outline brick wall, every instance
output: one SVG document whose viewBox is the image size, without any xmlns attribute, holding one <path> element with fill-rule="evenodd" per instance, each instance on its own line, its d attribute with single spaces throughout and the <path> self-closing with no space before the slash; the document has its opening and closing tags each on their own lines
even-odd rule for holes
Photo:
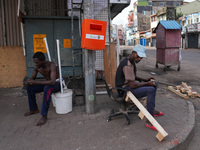
<svg viewBox="0 0 200 150">
<path fill-rule="evenodd" d="M 26 58 L 23 53 L 23 50 L 21 46 L 16 46 L 12 47 L 8 46 L 1 47 L 0 45 L 0 88 L 18 87 L 22 86 L 22 84 L 23 80 L 26 75 Z"/>
</svg>

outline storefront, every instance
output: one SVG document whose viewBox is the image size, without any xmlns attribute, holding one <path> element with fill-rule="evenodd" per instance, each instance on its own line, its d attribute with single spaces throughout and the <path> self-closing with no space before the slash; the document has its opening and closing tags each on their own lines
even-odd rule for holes
<svg viewBox="0 0 200 150">
<path fill-rule="evenodd" d="M 151 46 L 151 42 L 150 44 L 151 38 L 151 34 L 152 36 L 151 32 L 146 32 L 146 46 Z"/>
<path fill-rule="evenodd" d="M 193 24 L 187 25 L 187 30 L 185 38 L 186 42 L 186 48 L 200 48 L 200 23 L 195 23 L 197 24 Z"/>
</svg>

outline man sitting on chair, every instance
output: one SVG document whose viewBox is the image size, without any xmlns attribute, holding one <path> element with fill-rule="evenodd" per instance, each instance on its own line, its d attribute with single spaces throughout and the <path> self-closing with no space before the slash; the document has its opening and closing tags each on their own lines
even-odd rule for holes
<svg viewBox="0 0 200 150">
<path fill-rule="evenodd" d="M 155 117 L 156 116 L 162 116 L 165 114 L 154 109 L 155 107 L 155 100 L 157 88 L 157 84 L 153 81 L 151 81 L 155 79 L 152 77 L 145 79 L 141 78 L 136 75 L 136 63 L 139 63 L 142 58 L 145 57 L 146 57 L 145 48 L 144 46 L 139 45 L 135 45 L 132 52 L 129 56 L 129 57 L 122 60 L 117 69 L 116 75 L 115 82 L 116 87 L 120 87 L 132 92 L 135 96 L 137 98 L 147 97 L 147 109 L 150 114 Z M 147 119 L 145 126 L 151 129 L 156 130 L 154 126 L 152 126 L 150 122 Z M 136 82 L 139 81 L 141 82 Z"/>
</svg>

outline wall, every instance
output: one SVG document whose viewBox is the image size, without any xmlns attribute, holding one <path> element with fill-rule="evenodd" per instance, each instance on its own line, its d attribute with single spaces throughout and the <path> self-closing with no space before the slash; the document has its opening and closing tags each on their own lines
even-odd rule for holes
<svg viewBox="0 0 200 150">
<path fill-rule="evenodd" d="M 4 47 L 0 46 L 0 76 L 0 88 L 18 87 L 22 86 L 22 84 L 23 80 L 26 75 L 26 58 L 23 53 L 23 50 L 21 46 L 13 46 L 15 47 L 6 46 Z"/>
<path fill-rule="evenodd" d="M 17 16 L 17 10 L 18 0 L 1 0 L 0 9 L 0 46 L 21 46 L 22 44 L 22 39 L 21 34 L 20 23 Z"/>
<path fill-rule="evenodd" d="M 138 23 L 138 31 L 145 31 L 150 29 L 150 18 L 149 18 L 151 14 L 151 7 L 147 6 L 137 6 L 137 15 L 138 21 L 137 19 Z"/>
<path fill-rule="evenodd" d="M 166 14 L 166 20 L 176 20 L 176 9 L 172 7 L 167 7 Z"/>
<path fill-rule="evenodd" d="M 178 13 L 182 13 L 183 15 L 192 14 L 198 12 L 199 12 L 200 8 L 200 2 L 196 1 L 189 3 L 185 5 L 180 6 L 176 8 L 176 12 Z M 190 9 L 191 8 L 193 9 Z"/>
</svg>

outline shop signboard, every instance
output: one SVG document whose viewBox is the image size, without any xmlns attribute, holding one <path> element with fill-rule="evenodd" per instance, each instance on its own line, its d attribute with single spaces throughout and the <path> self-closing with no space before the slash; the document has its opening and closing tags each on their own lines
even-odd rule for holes
<svg viewBox="0 0 200 150">
<path fill-rule="evenodd" d="M 197 24 L 189 24 L 187 27 L 187 31 L 188 33 L 193 32 L 197 32 L 198 31 L 197 26 Z"/>
</svg>

